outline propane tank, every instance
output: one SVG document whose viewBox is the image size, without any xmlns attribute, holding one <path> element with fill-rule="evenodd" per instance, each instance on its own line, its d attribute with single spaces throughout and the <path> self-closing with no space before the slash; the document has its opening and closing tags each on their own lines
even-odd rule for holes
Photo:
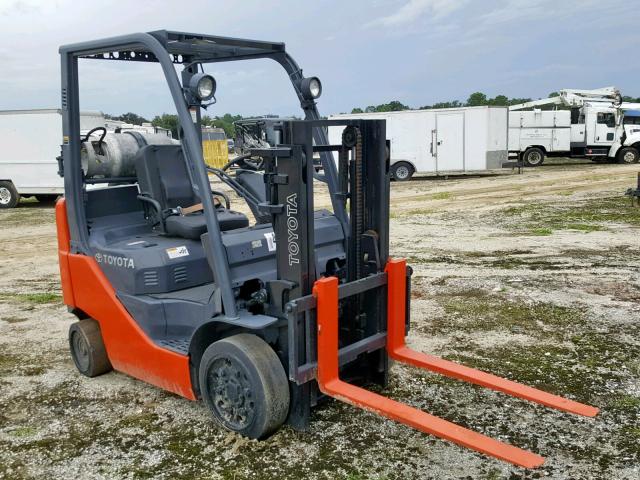
<svg viewBox="0 0 640 480">
<path fill-rule="evenodd" d="M 138 151 L 146 145 L 162 145 L 179 144 L 180 142 L 163 134 L 147 133 L 136 131 L 126 131 L 118 133 L 101 131 L 96 131 L 91 134 L 87 140 L 82 142 L 81 153 L 81 160 L 82 168 L 86 178 L 106 178 L 136 176 L 134 158 Z"/>
</svg>

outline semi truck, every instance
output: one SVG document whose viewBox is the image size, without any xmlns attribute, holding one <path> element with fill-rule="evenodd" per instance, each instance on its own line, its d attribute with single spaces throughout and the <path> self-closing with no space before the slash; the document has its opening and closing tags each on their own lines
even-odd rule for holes
<svg viewBox="0 0 640 480">
<path fill-rule="evenodd" d="M 62 120 L 61 109 L 38 109 L 36 110 L 12 110 L 0 111 L 0 142 L 3 146 L 0 156 L 0 208 L 12 208 L 18 205 L 21 196 L 25 197 L 34 196 L 40 201 L 52 200 L 64 193 L 63 180 L 58 174 L 58 163 L 56 159 L 60 154 Z M 83 112 L 80 117 L 80 132 L 86 132 L 96 127 L 104 126 L 105 118 L 101 112 Z"/>
<path fill-rule="evenodd" d="M 509 156 L 516 156 L 527 166 L 538 166 L 543 164 L 545 157 L 560 156 L 589 158 L 595 161 L 614 160 L 620 163 L 637 163 L 640 156 L 640 104 L 622 102 L 622 96 L 615 86 L 591 90 L 564 89 L 556 96 L 509 106 Z M 563 109 L 541 110 L 544 106 L 555 106 Z"/>
<path fill-rule="evenodd" d="M 430 173 L 441 174 L 484 171 L 502 168 L 508 161 L 508 112 L 506 107 L 481 106 L 456 108 L 332 115 L 329 120 L 364 119 L 386 119 L 387 131 L 387 138 L 390 142 L 390 158 L 392 178 L 398 181 L 407 181 L 416 173 Z M 329 137 L 333 144 L 340 143 L 340 129 L 329 126 Z"/>
</svg>

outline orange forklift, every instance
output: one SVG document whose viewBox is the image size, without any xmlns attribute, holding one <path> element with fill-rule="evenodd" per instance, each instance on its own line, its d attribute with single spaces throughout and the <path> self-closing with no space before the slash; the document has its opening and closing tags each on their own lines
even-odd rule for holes
<svg viewBox="0 0 640 480">
<path fill-rule="evenodd" d="M 285 50 L 285 44 L 169 31 L 154 31 L 61 46 L 63 140 L 60 173 L 64 178 L 65 196 L 56 206 L 59 258 L 64 302 L 77 318 L 68 331 L 71 354 L 78 371 L 91 378 L 114 369 L 192 400 L 203 400 L 221 426 L 250 438 L 265 438 L 285 423 L 303 431 L 309 424 L 310 409 L 329 396 L 477 451 L 529 469 L 541 465 L 543 458 L 364 389 L 366 385 L 387 385 L 391 359 L 578 415 L 595 416 L 598 409 L 407 348 L 404 340 L 409 330 L 411 268 L 403 260 L 389 258 L 389 149 L 383 120 L 322 120 L 315 105 L 323 90 L 319 78 L 306 76 Z M 219 62 L 267 58 L 282 65 L 304 112 L 304 120 L 284 120 L 279 127 L 277 146 L 253 149 L 221 168 L 206 167 L 202 157 L 200 111 L 215 102 L 216 80 L 204 68 Z M 160 64 L 180 121 L 180 139 L 132 131 L 109 132 L 101 127 L 80 136 L 78 60 L 89 61 L 148 62 Z M 210 176 L 223 182 L 247 203 L 253 219 L 233 209 L 228 194 L 212 189 Z M 331 198 L 331 210 L 314 208 L 314 182 L 325 182 Z M 343 129 L 340 144 L 330 144 L 326 132 L 329 126 Z M 314 166 L 314 154 L 321 156 L 321 171 Z"/>
</svg>

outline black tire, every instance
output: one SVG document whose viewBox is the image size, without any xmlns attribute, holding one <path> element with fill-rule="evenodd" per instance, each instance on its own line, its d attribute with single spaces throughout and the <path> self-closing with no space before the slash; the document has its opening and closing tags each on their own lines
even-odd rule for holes
<svg viewBox="0 0 640 480">
<path fill-rule="evenodd" d="M 533 147 L 526 150 L 523 155 L 523 161 L 526 166 L 533 167 L 541 166 L 543 163 L 545 158 L 545 154 L 543 150 L 537 147 Z"/>
<path fill-rule="evenodd" d="M 414 167 L 410 163 L 406 162 L 398 162 L 393 164 L 391 168 L 391 175 L 394 180 L 399 181 L 409 181 L 415 172 Z"/>
<path fill-rule="evenodd" d="M 93 319 L 84 319 L 71 325 L 69 331 L 69 340 L 71 355 L 75 365 L 79 372 L 88 377 L 95 377 L 108 372 L 112 370 L 112 366 L 108 358 L 98 322 Z"/>
<path fill-rule="evenodd" d="M 622 147 L 617 153 L 616 158 L 618 163 L 625 164 L 629 164 L 638 163 L 640 158 L 640 154 L 636 148 L 632 147 Z"/>
<path fill-rule="evenodd" d="M 20 200 L 20 196 L 16 189 L 14 185 L 11 181 L 0 181 L 0 208 L 13 208 L 17 206 Z"/>
<path fill-rule="evenodd" d="M 219 423 L 229 430 L 253 439 L 261 439 L 278 429 L 287 418 L 290 400 L 288 380 L 284 369 L 274 350 L 263 340 L 255 335 L 243 333 L 220 340 L 210 345 L 203 354 L 199 369 L 199 382 L 201 394 L 205 403 Z"/>
</svg>

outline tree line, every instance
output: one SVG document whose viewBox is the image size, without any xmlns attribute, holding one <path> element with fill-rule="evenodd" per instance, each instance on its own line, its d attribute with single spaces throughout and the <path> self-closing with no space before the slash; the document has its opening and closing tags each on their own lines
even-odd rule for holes
<svg viewBox="0 0 640 480">
<path fill-rule="evenodd" d="M 420 106 L 416 109 L 422 110 L 450 108 L 470 107 L 477 106 L 510 106 L 531 101 L 531 98 L 510 98 L 505 95 L 498 95 L 492 98 L 488 97 L 484 92 L 473 92 L 465 102 L 458 100 L 439 102 L 429 105 Z M 352 109 L 351 114 L 409 110 L 413 108 L 397 100 L 377 105 L 370 105 L 363 109 L 358 107 Z M 623 101 L 626 102 L 640 103 L 640 97 L 636 98 L 629 96 L 623 96 Z M 550 92 L 549 97 L 559 96 L 559 92 Z M 560 106 L 551 106 L 543 106 L 542 109 L 547 108 L 563 108 Z"/>
<path fill-rule="evenodd" d="M 481 92 L 473 92 L 465 102 L 455 100 L 436 103 L 419 107 L 420 110 L 467 107 L 472 106 L 508 106 L 527 102 L 533 100 L 529 98 L 510 98 L 504 95 L 498 95 L 492 98 Z M 179 125 L 178 116 L 174 114 L 164 114 L 155 116 L 151 121 L 133 112 L 129 112 L 124 114 L 116 116 L 105 114 L 105 118 L 121 121 L 131 124 L 138 125 L 145 123 L 150 123 L 154 126 L 171 130 L 174 138 L 178 138 L 178 131 Z M 222 116 L 210 116 L 206 115 L 202 117 L 202 125 L 221 128 L 225 131 L 227 138 L 233 138 L 235 134 L 233 123 L 246 117 L 227 113 Z M 351 114 L 378 112 L 384 112 L 408 110 L 413 109 L 397 100 L 377 105 L 370 105 L 363 109 L 358 107 L 352 109 Z M 623 102 L 640 103 L 640 97 L 623 96 Z M 559 96 L 559 92 L 550 92 L 549 97 Z M 562 108 L 562 106 L 544 106 L 541 108 Z"/>
<path fill-rule="evenodd" d="M 155 127 L 165 128 L 171 131 L 174 138 L 179 138 L 179 131 L 178 133 L 179 124 L 178 116 L 175 114 L 166 114 L 158 115 L 150 120 L 132 112 L 129 112 L 121 115 L 113 115 L 105 114 L 105 118 L 124 122 L 135 125 L 140 125 L 143 123 L 150 123 Z M 203 126 L 223 128 L 228 138 L 232 138 L 235 136 L 233 122 L 245 118 L 240 115 L 233 115 L 228 113 L 222 116 L 217 116 L 213 117 L 206 115 L 202 117 L 201 122 Z"/>
</svg>

